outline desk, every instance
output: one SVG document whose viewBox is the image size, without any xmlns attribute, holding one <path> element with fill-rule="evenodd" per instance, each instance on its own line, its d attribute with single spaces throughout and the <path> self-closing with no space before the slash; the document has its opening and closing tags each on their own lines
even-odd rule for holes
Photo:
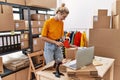
<svg viewBox="0 0 120 80">
<path fill-rule="evenodd" d="M 110 80 L 114 80 L 113 79 L 114 74 L 113 76 L 114 72 L 114 59 L 103 57 L 95 56 L 95 60 L 100 62 L 101 63 L 103 64 L 100 66 L 96 66 L 97 72 L 98 70 L 98 74 L 102 79 L 108 70 L 110 70 Z M 44 71 L 40 71 L 36 72 L 37 78 L 37 80 L 72 80 L 66 75 L 68 74 L 64 73 L 65 76 L 61 76 L 61 78 L 56 78 L 52 72 L 54 71 L 50 70 L 52 71 L 46 71 L 48 70 Z M 85 79 L 88 80 L 94 80 L 92 79 Z M 104 80 L 105 79 L 103 79 L 103 80 Z"/>
<path fill-rule="evenodd" d="M 113 80 L 114 72 L 114 63 L 115 59 L 103 57 L 95 56 L 95 60 L 98 61 L 104 65 L 100 66 L 96 66 L 97 72 L 98 70 L 98 75 L 102 78 L 103 78 L 107 71 L 110 69 L 110 80 Z"/>
</svg>

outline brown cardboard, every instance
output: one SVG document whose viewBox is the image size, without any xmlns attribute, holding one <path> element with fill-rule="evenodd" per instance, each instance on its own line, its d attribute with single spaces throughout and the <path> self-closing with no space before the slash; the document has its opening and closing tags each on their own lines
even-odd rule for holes
<svg viewBox="0 0 120 80">
<path fill-rule="evenodd" d="M 98 16 L 98 21 L 93 21 L 93 29 L 110 29 L 110 18 L 112 17 L 108 16 Z"/>
<path fill-rule="evenodd" d="M 25 0 L 6 0 L 7 3 L 11 3 L 16 4 L 25 5 Z"/>
<path fill-rule="evenodd" d="M 119 56 L 120 48 L 119 50 L 120 44 L 119 40 L 120 42 L 120 37 L 119 33 L 120 35 L 120 30 L 112 29 L 95 29 L 97 30 L 93 29 L 90 29 L 89 38 L 89 43 L 90 45 L 94 45 L 95 47 L 95 55 L 108 57 L 116 59 L 115 60 L 115 64 L 120 65 L 120 60 Z"/>
<path fill-rule="evenodd" d="M 66 59 L 69 59 L 74 60 L 75 58 L 76 52 L 77 52 L 76 48 L 65 48 L 65 55 Z"/>
<path fill-rule="evenodd" d="M 25 41 L 21 41 L 21 49 L 24 49 L 29 48 L 29 41 L 27 40 L 23 40 Z"/>
<path fill-rule="evenodd" d="M 31 14 L 31 20 L 42 21 L 43 20 L 44 22 L 45 18 L 45 14 Z"/>
<path fill-rule="evenodd" d="M 37 51 L 45 49 L 44 48 L 44 41 L 40 38 L 33 38 L 33 51 Z"/>
<path fill-rule="evenodd" d="M 13 16 L 11 15 L 0 14 L 0 31 L 10 31 L 14 30 L 14 25 Z"/>
<path fill-rule="evenodd" d="M 24 33 L 22 34 L 21 35 L 21 41 L 28 40 L 29 40 L 29 34 L 28 33 Z"/>
<path fill-rule="evenodd" d="M 120 14 L 120 0 L 113 2 L 112 7 L 112 15 L 116 15 Z"/>
<path fill-rule="evenodd" d="M 112 28 L 115 29 L 119 29 L 120 27 L 120 16 L 118 15 L 114 15 L 112 18 Z"/>
<path fill-rule="evenodd" d="M 0 74 L 3 74 L 4 70 L 3 72 L 3 66 L 2 57 L 0 57 Z"/>
<path fill-rule="evenodd" d="M 1 12 L 3 13 L 0 13 L 0 31 L 10 31 L 14 30 L 14 26 L 13 15 L 12 7 L 7 5 L 2 5 L 1 8 Z"/>
<path fill-rule="evenodd" d="M 67 68 L 67 73 L 69 77 L 76 77 L 83 76 L 94 77 L 98 77 L 98 72 L 94 65 L 92 64 L 89 65 L 84 68 L 76 70 L 73 70 L 69 68 Z"/>
<path fill-rule="evenodd" d="M 12 6 L 6 5 L 2 5 L 3 14 L 12 15 L 13 15 L 13 11 Z"/>
<path fill-rule="evenodd" d="M 1 2 L 5 2 L 5 0 L 0 0 Z"/>
<path fill-rule="evenodd" d="M 120 75 L 120 65 L 115 65 L 114 68 L 114 80 L 119 80 L 120 78 L 119 73 Z"/>
<path fill-rule="evenodd" d="M 106 9 L 98 9 L 98 16 L 107 16 L 108 12 L 108 10 Z"/>
<path fill-rule="evenodd" d="M 34 28 L 42 28 L 44 23 L 44 21 L 31 21 L 31 26 Z"/>
<path fill-rule="evenodd" d="M 51 1 L 47 0 L 26 0 L 26 5 L 29 6 L 33 6 L 46 8 L 56 8 L 57 4 L 57 0 L 49 0 Z M 48 3 L 49 1 L 49 5 Z"/>
<path fill-rule="evenodd" d="M 41 34 L 42 28 L 38 28 L 34 27 L 33 29 L 32 27 L 32 34 Z"/>
<path fill-rule="evenodd" d="M 28 28 L 28 26 L 26 26 L 25 20 L 14 20 L 15 30 L 27 30 Z"/>
</svg>

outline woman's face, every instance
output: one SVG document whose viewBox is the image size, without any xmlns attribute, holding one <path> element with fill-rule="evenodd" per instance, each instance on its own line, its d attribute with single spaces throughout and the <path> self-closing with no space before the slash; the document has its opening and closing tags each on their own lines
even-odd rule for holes
<svg viewBox="0 0 120 80">
<path fill-rule="evenodd" d="M 66 18 L 68 14 L 64 12 L 62 13 L 59 12 L 58 15 L 58 19 L 61 20 L 65 20 L 65 18 Z"/>
</svg>

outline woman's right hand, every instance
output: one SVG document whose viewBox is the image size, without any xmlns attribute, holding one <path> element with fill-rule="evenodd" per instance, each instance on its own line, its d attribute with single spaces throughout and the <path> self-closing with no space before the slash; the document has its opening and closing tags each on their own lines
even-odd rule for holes
<svg viewBox="0 0 120 80">
<path fill-rule="evenodd" d="M 65 45 L 61 42 L 56 41 L 56 43 L 55 44 L 60 47 L 64 46 Z"/>
</svg>

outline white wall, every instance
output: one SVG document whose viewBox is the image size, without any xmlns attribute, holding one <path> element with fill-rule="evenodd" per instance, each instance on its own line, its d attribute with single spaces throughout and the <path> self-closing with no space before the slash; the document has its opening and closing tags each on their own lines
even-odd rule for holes
<svg viewBox="0 0 120 80">
<path fill-rule="evenodd" d="M 113 1 L 116 1 L 114 0 L 62 0 L 62 1 L 60 0 L 60 1 L 65 3 L 66 5 L 66 7 L 68 7 L 70 11 L 70 13 L 66 19 L 65 22 L 65 30 L 72 30 L 70 29 L 74 30 L 73 29 L 75 30 L 87 28 L 92 28 L 92 23 L 93 25 L 92 19 L 93 15 L 97 15 L 97 10 L 100 9 L 108 9 L 108 15 L 112 14 L 111 13 L 111 10 Z"/>
</svg>

